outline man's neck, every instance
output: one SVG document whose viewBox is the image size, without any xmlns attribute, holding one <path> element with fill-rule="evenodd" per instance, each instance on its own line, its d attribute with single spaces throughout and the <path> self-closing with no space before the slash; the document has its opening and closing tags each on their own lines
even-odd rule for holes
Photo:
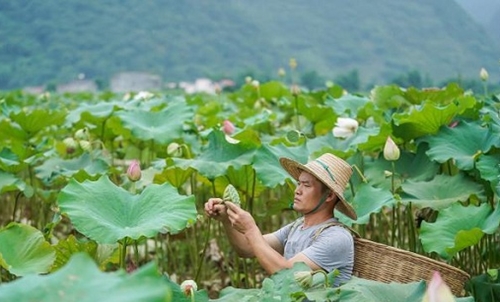
<svg viewBox="0 0 500 302">
<path fill-rule="evenodd" d="M 304 216 L 304 220 L 303 227 L 305 228 L 322 223 L 334 217 L 333 214 L 333 210 L 329 212 L 327 211 L 321 211 L 309 214 L 305 214 Z"/>
</svg>

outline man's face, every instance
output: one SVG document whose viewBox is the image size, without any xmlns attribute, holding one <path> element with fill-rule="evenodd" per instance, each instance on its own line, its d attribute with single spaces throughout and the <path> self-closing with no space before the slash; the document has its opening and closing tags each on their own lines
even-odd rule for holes
<svg viewBox="0 0 500 302">
<path fill-rule="evenodd" d="M 324 191 L 324 186 L 317 178 L 312 175 L 308 173 L 303 171 L 300 175 L 295 192 L 294 201 L 294 205 L 293 207 L 296 211 L 306 213 L 314 208 L 318 203 Z"/>
</svg>

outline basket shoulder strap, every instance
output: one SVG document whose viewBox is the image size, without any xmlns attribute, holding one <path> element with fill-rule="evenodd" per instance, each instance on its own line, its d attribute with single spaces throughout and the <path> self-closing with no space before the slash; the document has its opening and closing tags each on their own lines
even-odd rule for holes
<svg viewBox="0 0 500 302">
<path fill-rule="evenodd" d="M 359 238 L 360 236 L 355 230 L 348 226 L 340 222 L 334 221 L 333 221 L 326 224 L 317 230 L 316 231 L 313 236 L 313 240 L 314 240 L 320 235 L 323 230 L 332 226 L 339 226 L 344 228 L 348 230 L 355 238 Z"/>
</svg>

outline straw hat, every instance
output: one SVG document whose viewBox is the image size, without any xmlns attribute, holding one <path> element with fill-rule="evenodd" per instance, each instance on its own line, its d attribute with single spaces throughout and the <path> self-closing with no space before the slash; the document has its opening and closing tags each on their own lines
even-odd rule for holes
<svg viewBox="0 0 500 302">
<path fill-rule="evenodd" d="M 352 206 L 344 198 L 343 193 L 347 185 L 352 174 L 352 169 L 350 165 L 339 157 L 329 153 L 326 153 L 318 158 L 304 165 L 288 158 L 280 158 L 280 163 L 285 170 L 295 179 L 298 180 L 301 173 L 303 171 L 310 173 L 323 183 L 337 195 L 340 201 L 336 206 L 339 211 L 354 220 L 356 220 L 357 216 Z"/>
</svg>

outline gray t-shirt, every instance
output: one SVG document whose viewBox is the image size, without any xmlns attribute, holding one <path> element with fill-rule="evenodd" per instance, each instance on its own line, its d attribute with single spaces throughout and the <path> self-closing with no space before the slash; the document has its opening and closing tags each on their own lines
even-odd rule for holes
<svg viewBox="0 0 500 302">
<path fill-rule="evenodd" d="M 300 217 L 298 223 L 293 222 L 279 229 L 273 233 L 284 246 L 284 258 L 289 259 L 302 252 L 312 261 L 327 272 L 330 272 L 337 268 L 341 274 L 336 278 L 334 286 L 337 286 L 351 278 L 354 261 L 354 243 L 353 238 L 349 231 L 340 226 L 332 226 L 325 228 L 314 240 L 313 238 L 317 230 L 329 223 L 337 220 L 336 218 L 332 218 L 320 224 L 302 230 L 303 221 Z"/>
</svg>

